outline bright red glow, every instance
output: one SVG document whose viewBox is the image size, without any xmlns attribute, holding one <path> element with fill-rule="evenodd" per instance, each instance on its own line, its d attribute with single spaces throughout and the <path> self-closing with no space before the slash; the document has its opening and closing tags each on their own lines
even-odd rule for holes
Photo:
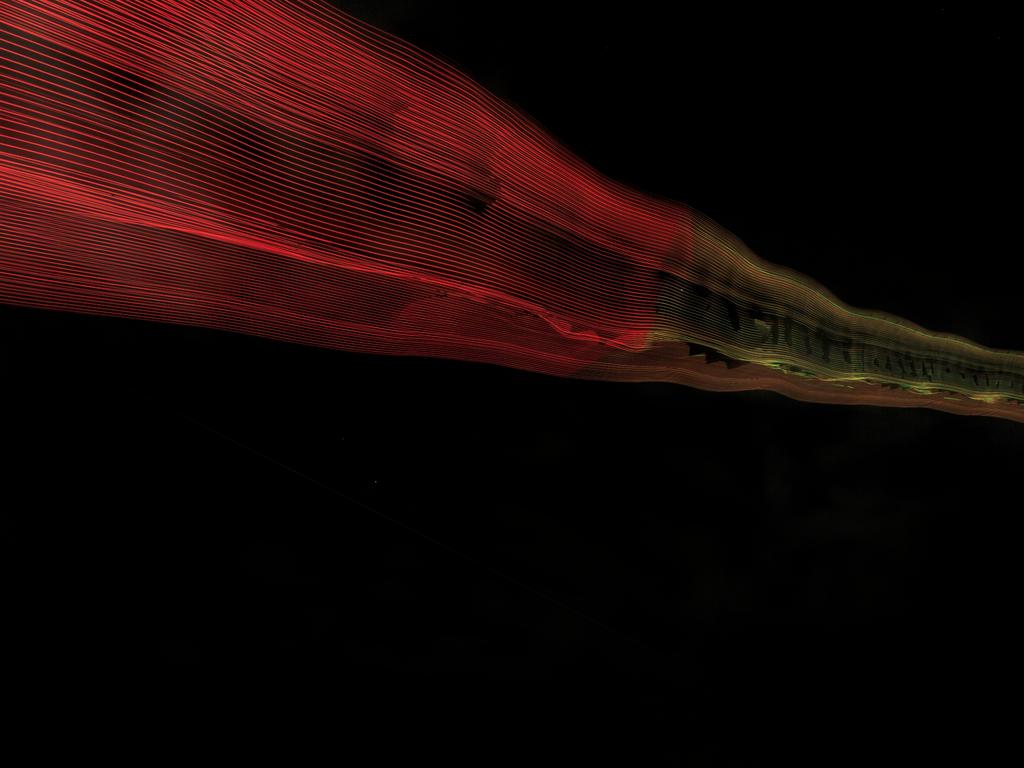
<svg viewBox="0 0 1024 768">
<path fill-rule="evenodd" d="M 496 363 L 555 375 L 624 380 L 667 380 L 715 390 L 770 389 L 804 400 L 932 408 L 1024 420 L 1024 356 L 929 332 L 901 319 L 852 309 L 806 278 L 759 260 L 731 235 L 686 206 L 653 199 L 600 176 L 523 115 L 442 62 L 313 0 L 6 0 L 0 14 L 0 302 L 209 327 L 361 352 L 444 357 Z"/>
<path fill-rule="evenodd" d="M 150 3 L 17 1 L 0 9 L 3 33 L 0 177 L 6 274 L 0 298 L 13 303 L 209 326 L 353 350 L 491 361 L 553 374 L 570 375 L 612 348 L 641 348 L 652 327 L 657 270 L 670 250 L 686 248 L 686 209 L 651 200 L 598 176 L 530 122 L 442 63 L 327 8 L 268 0 L 237 4 L 165 0 Z"/>
</svg>

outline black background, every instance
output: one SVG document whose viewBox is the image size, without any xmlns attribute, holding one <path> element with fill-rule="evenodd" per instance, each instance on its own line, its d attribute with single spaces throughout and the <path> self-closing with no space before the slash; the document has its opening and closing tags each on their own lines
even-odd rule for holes
<svg viewBox="0 0 1024 768">
<path fill-rule="evenodd" d="M 674 386 L 571 381 L 459 362 L 360 356 L 193 329 L 3 307 L 0 347 L 4 391 L 5 560 L 12 632 L 25 641 L 11 663 L 35 681 L 60 668 L 89 675 L 76 689 L 86 710 L 115 690 L 136 713 L 189 732 L 202 720 L 216 730 L 256 709 L 277 723 L 289 711 L 344 758 L 352 731 L 376 724 L 383 756 L 402 742 L 424 760 L 441 750 L 469 751 L 482 765 L 511 750 L 541 764 L 607 757 L 635 764 L 755 765 L 800 756 L 828 764 L 856 754 L 884 764 L 956 749 L 971 759 L 1004 743 L 1020 683 L 1020 481 L 1023 425 L 923 411 L 801 404 L 769 393 L 712 394 Z M 1008 64 L 1019 52 L 1018 32 L 1001 13 L 948 5 L 898 12 L 831 3 L 827 11 L 633 2 L 624 5 L 430 2 L 340 2 L 344 8 L 451 61 L 501 97 L 521 107 L 597 169 L 654 195 L 686 201 L 735 232 L 763 257 L 805 271 L 853 305 L 881 309 L 994 346 L 1023 349 L 1017 203 L 1018 86 Z M 277 729 L 252 726 L 245 743 L 258 744 Z"/>
</svg>

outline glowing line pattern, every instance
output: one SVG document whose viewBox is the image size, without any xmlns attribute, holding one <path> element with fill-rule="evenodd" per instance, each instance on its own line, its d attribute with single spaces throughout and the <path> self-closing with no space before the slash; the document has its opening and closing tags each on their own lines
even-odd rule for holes
<svg viewBox="0 0 1024 768">
<path fill-rule="evenodd" d="M 1024 354 L 990 349 L 889 316 L 851 309 L 807 278 L 763 261 L 715 223 L 684 205 L 653 199 L 600 176 L 523 115 L 441 61 L 314 0 L 7 0 L 0 9 L 0 301 L 11 304 L 203 326 L 361 352 L 446 357 L 507 365 L 554 375 L 629 381 L 670 381 L 713 390 L 768 389 L 808 401 L 925 407 L 1024 421 Z"/>
</svg>

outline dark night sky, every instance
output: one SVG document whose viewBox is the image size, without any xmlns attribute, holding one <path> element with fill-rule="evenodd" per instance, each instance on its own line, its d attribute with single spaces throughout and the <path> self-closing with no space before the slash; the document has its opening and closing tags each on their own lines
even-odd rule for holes
<svg viewBox="0 0 1024 768">
<path fill-rule="evenodd" d="M 344 758 L 347 729 L 378 723 L 393 741 L 476 752 L 481 765 L 512 748 L 540 762 L 610 755 L 637 765 L 756 765 L 801 755 L 830 765 L 853 753 L 881 763 L 1000 743 L 1005 693 L 1020 688 L 1020 483 L 1023 425 L 923 411 L 801 404 L 768 393 L 712 394 L 674 386 L 568 381 L 477 364 L 360 356 L 194 329 L 3 308 L 0 357 L 6 394 L 4 560 L 24 647 L 17 666 L 41 676 L 61 659 L 93 681 L 86 690 L 128 690 L 165 703 L 183 723 L 250 705 L 272 715 L 292 708 Z M 1018 177 L 1018 83 L 1009 70 L 1020 36 L 1002 15 L 948 5 L 894 13 L 846 3 L 815 11 L 637 2 L 620 5 L 360 0 L 338 5 L 453 62 L 485 86 L 528 112 L 597 169 L 654 195 L 686 201 L 728 227 L 765 258 L 800 269 L 854 305 L 885 310 L 995 346 L 1024 349 L 1017 210 L 1007 189 Z"/>
</svg>

